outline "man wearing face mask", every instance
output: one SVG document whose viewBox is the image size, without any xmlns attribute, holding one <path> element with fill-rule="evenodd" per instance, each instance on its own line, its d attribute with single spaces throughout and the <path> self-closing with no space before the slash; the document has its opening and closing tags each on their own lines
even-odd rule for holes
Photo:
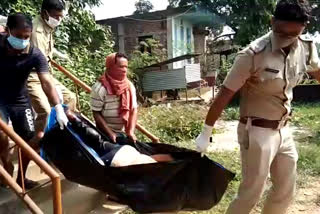
<svg viewBox="0 0 320 214">
<path fill-rule="evenodd" d="M 52 58 L 54 54 L 60 58 L 68 60 L 68 56 L 57 51 L 54 47 L 54 42 L 53 35 L 56 28 L 61 23 L 63 16 L 63 11 L 65 8 L 65 3 L 61 0 L 43 0 L 41 11 L 41 14 L 32 21 L 34 26 L 31 39 L 34 46 L 40 49 L 42 53 L 46 56 L 48 63 Z M 51 109 L 50 104 L 43 91 L 38 77 L 36 73 L 32 72 L 28 80 L 28 89 L 31 100 L 32 106 L 35 111 L 37 115 L 35 123 L 36 133 L 39 139 L 43 136 L 43 132 L 46 126 L 47 119 L 50 113 Z M 53 81 L 55 84 L 58 92 L 62 92 L 63 98 L 64 103 L 68 105 L 70 109 L 74 111 L 76 107 L 76 99 L 75 95 L 57 80 L 53 77 Z"/>
<path fill-rule="evenodd" d="M 287 123 L 291 115 L 291 103 L 293 96 L 293 89 L 302 79 L 304 75 L 319 76 L 320 63 L 315 45 L 311 40 L 302 35 L 311 15 L 311 9 L 308 2 L 304 0 L 279 0 L 277 4 L 271 23 L 272 31 L 253 42 L 246 48 L 238 53 L 233 66 L 225 80 L 222 88 L 211 107 L 208 113 L 203 131 L 196 140 L 198 151 L 205 152 L 210 143 L 213 127 L 220 114 L 230 101 L 236 92 L 240 90 L 241 97 L 240 106 L 240 120 L 238 128 L 238 139 L 241 151 L 242 169 L 242 180 L 236 197 L 227 210 L 227 214 L 249 214 L 261 197 L 269 173 L 270 173 L 273 186 L 268 195 L 262 213 L 267 214 L 285 214 L 294 196 L 296 176 L 296 165 L 298 158 L 297 150 Z"/>
<path fill-rule="evenodd" d="M 46 59 L 39 49 L 35 47 L 30 43 L 30 39 L 32 32 L 32 24 L 31 20 L 21 13 L 9 15 L 5 34 L 0 34 L 0 65 L 1 69 L 0 88 L 0 117 L 3 121 L 8 123 L 10 118 L 13 128 L 18 135 L 27 142 L 35 149 L 38 149 L 34 135 L 35 130 L 34 125 L 34 119 L 26 86 L 27 79 L 31 71 L 35 70 L 47 99 L 54 105 L 57 112 L 57 120 L 62 130 L 67 125 L 68 121 L 61 104 L 56 90 L 48 70 L 48 64 Z M 22 153 L 22 167 L 25 178 L 25 175 L 30 159 Z M 24 179 L 25 186 L 28 190 L 38 184 L 30 180 Z M 3 145 L 8 142 L 0 131 L 1 150 L 9 149 Z M 22 180 L 22 173 L 19 168 L 17 181 L 21 186 Z M 7 151 L 0 151 L 1 155 Z"/>
<path fill-rule="evenodd" d="M 90 105 L 98 128 L 103 132 L 114 142 L 116 142 L 117 134 L 121 133 L 125 133 L 129 139 L 135 142 L 136 140 L 135 131 L 137 120 L 137 109 L 138 107 L 136 95 L 136 90 L 133 84 L 129 81 L 127 77 L 128 61 L 126 56 L 120 53 L 113 53 L 106 57 L 106 71 L 99 80 L 92 88 Z"/>
</svg>

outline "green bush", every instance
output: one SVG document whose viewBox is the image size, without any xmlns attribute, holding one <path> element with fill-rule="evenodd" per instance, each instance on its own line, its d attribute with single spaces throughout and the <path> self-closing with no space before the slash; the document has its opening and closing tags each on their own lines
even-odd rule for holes
<svg viewBox="0 0 320 214">
<path fill-rule="evenodd" d="M 229 121 L 232 120 L 239 120 L 240 116 L 239 109 L 239 107 L 229 107 L 225 109 L 222 114 L 222 119 L 225 120 Z"/>
<path fill-rule="evenodd" d="M 217 86 L 221 86 L 222 85 L 224 80 L 231 69 L 232 67 L 235 55 L 231 55 L 228 59 L 222 59 L 222 63 L 220 67 L 217 71 L 218 74 L 216 80 L 216 84 Z"/>
<path fill-rule="evenodd" d="M 175 106 L 169 108 L 164 105 L 159 106 L 153 106 L 150 108 L 143 108 L 139 109 L 139 123 L 146 127 L 149 131 L 160 138 L 162 142 L 173 143 L 184 141 L 194 140 L 201 132 L 207 110 L 207 108 L 202 106 L 192 105 Z M 146 141 L 147 140 L 144 136 L 140 135 L 139 136 L 140 139 Z"/>
<path fill-rule="evenodd" d="M 315 175 L 319 176 L 320 174 L 320 146 L 312 144 L 308 144 L 310 145 L 301 145 L 298 150 L 299 152 L 298 168 L 301 172 L 302 171 L 310 176 L 315 176 Z"/>
<path fill-rule="evenodd" d="M 143 71 L 142 68 L 158 63 L 167 59 L 166 50 L 163 46 L 158 40 L 152 39 L 148 39 L 145 41 L 140 42 L 139 46 L 135 47 L 135 51 L 131 54 L 131 57 L 129 63 L 129 78 L 132 80 L 136 87 L 138 94 L 142 96 L 143 95 L 142 88 Z"/>
</svg>

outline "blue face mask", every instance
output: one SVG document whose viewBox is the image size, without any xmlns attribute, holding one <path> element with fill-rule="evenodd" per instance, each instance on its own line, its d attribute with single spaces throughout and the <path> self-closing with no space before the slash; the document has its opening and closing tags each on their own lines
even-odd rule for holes
<svg viewBox="0 0 320 214">
<path fill-rule="evenodd" d="M 7 38 L 7 39 L 9 43 L 12 47 L 13 48 L 17 50 L 22 50 L 24 49 L 29 45 L 30 41 L 29 39 L 25 40 L 17 38 L 11 35 Z"/>
</svg>

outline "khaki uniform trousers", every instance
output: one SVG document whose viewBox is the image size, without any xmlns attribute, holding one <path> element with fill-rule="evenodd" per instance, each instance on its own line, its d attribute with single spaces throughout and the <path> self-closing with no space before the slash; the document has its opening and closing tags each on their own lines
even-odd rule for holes
<svg viewBox="0 0 320 214">
<path fill-rule="evenodd" d="M 297 152 L 290 129 L 288 125 L 278 130 L 267 128 L 263 128 L 255 126 L 251 126 L 251 120 L 246 124 L 239 123 L 238 130 L 238 139 L 241 151 L 242 171 L 242 180 L 236 197 L 230 205 L 226 213 L 229 214 L 249 214 L 250 212 L 258 202 L 263 192 L 265 184 L 269 174 L 270 173 L 273 186 L 270 190 L 266 199 L 262 213 L 265 214 L 284 214 L 289 206 L 294 196 L 296 177 L 296 165 L 298 158 Z"/>
<path fill-rule="evenodd" d="M 36 132 L 42 131 L 46 128 L 47 119 L 51 111 L 51 107 L 46 95 L 42 89 L 40 80 L 39 79 L 37 73 L 33 72 L 32 72 L 29 77 L 28 79 L 27 86 L 32 106 L 36 113 L 35 128 Z M 67 104 L 73 112 L 76 108 L 76 98 L 75 94 L 68 89 L 56 79 L 52 78 L 56 87 L 60 89 L 62 93 L 63 97 L 64 104 Z"/>
</svg>

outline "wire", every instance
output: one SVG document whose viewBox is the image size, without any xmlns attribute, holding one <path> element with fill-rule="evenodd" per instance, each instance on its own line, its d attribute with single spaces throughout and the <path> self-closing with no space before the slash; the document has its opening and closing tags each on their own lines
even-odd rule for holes
<svg viewBox="0 0 320 214">
<path fill-rule="evenodd" d="M 191 7 L 183 13 L 177 15 L 172 17 L 173 18 L 168 19 L 164 19 L 152 20 L 140 19 L 132 18 L 128 16 L 122 16 L 122 18 L 133 20 L 137 21 L 146 22 L 160 22 L 174 19 L 178 17 L 182 16 L 186 14 L 192 9 L 197 6 L 194 5 Z"/>
</svg>

